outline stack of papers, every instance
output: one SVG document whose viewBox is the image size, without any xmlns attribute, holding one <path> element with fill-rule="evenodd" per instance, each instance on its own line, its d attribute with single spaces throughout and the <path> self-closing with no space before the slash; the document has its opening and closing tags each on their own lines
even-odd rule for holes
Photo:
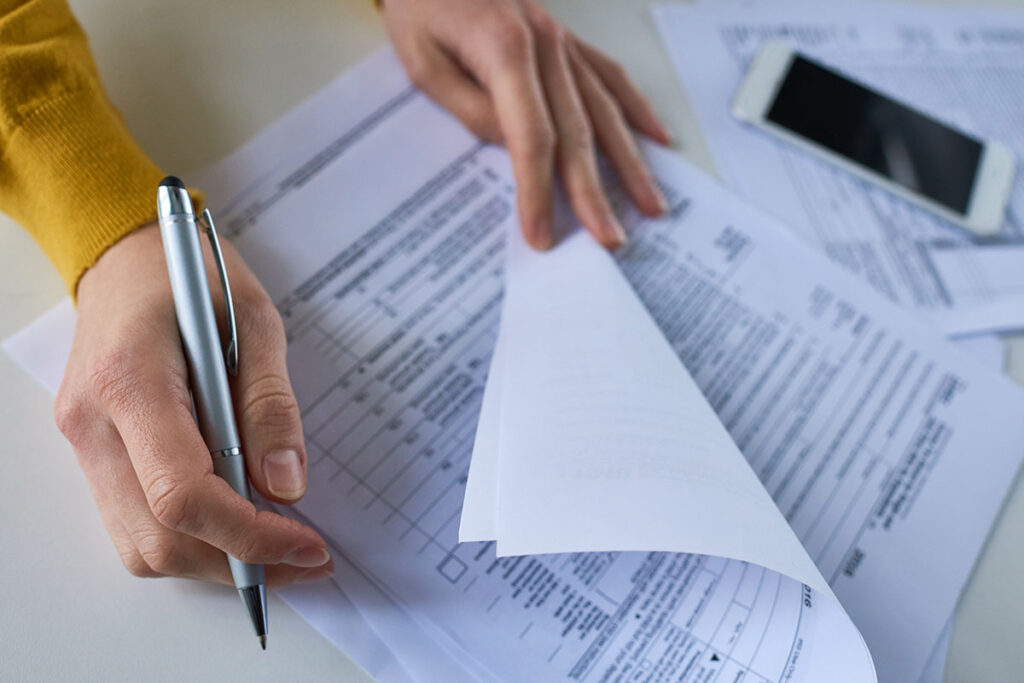
<svg viewBox="0 0 1024 683">
<path fill-rule="evenodd" d="M 504 151 L 481 144 L 409 84 L 391 52 L 382 52 L 350 72 L 193 182 L 204 186 L 219 222 L 278 305 L 288 333 L 290 373 L 303 415 L 310 466 L 307 496 L 285 512 L 317 528 L 335 549 L 338 569 L 332 582 L 282 591 L 297 610 L 381 681 L 618 680 L 872 681 L 890 682 L 918 680 L 1021 461 L 1023 392 L 797 239 L 785 228 L 671 154 L 644 148 L 673 208 L 663 220 L 647 220 L 619 202 L 632 241 L 614 260 L 577 231 L 550 254 L 533 254 L 517 238 L 512 177 Z M 67 305 L 6 343 L 8 352 L 53 388 L 72 332 L 73 313 Z"/>
</svg>

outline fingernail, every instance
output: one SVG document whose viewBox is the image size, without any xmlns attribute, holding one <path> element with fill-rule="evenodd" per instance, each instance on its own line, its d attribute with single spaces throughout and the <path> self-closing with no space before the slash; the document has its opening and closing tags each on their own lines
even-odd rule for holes
<svg viewBox="0 0 1024 683">
<path fill-rule="evenodd" d="M 611 215 L 606 221 L 605 234 L 609 236 L 609 248 L 614 249 L 621 248 L 627 241 L 627 236 L 624 230 L 615 217 Z"/>
<path fill-rule="evenodd" d="M 548 217 L 534 221 L 534 227 L 532 237 L 529 241 L 534 248 L 541 251 L 548 251 L 553 245 L 553 230 L 551 221 Z"/>
<path fill-rule="evenodd" d="M 669 208 L 667 200 L 657 185 L 652 183 L 652 191 L 659 214 L 664 214 Z"/>
<path fill-rule="evenodd" d="M 325 548 L 316 546 L 307 546 L 291 552 L 284 558 L 283 563 L 291 566 L 312 568 L 321 566 L 330 560 L 330 556 L 328 552 Z"/>
<path fill-rule="evenodd" d="M 267 487 L 272 494 L 282 499 L 293 500 L 300 498 L 305 491 L 306 483 L 300 459 L 298 453 L 293 450 L 279 450 L 270 453 L 263 458 L 263 471 L 266 479 Z"/>
<path fill-rule="evenodd" d="M 676 138 L 664 125 L 659 123 L 659 126 L 662 137 L 661 141 L 664 146 L 669 147 L 674 147 L 676 144 Z"/>
</svg>

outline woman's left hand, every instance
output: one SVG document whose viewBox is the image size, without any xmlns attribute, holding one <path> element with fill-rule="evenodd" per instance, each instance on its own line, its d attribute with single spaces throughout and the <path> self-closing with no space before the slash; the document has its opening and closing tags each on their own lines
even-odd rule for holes
<svg viewBox="0 0 1024 683">
<path fill-rule="evenodd" d="M 615 249 L 625 243 L 626 235 L 613 212 L 599 178 L 596 149 L 603 150 L 632 201 L 646 215 L 660 215 L 667 205 L 636 145 L 630 127 L 665 145 L 671 139 L 642 94 L 618 64 L 572 35 L 533 0 L 383 0 L 386 25 L 395 48 L 413 82 L 481 138 L 508 146 L 516 179 L 518 211 L 525 239 L 538 250 L 552 247 L 552 184 L 556 169 L 578 218 L 602 245 Z"/>
</svg>

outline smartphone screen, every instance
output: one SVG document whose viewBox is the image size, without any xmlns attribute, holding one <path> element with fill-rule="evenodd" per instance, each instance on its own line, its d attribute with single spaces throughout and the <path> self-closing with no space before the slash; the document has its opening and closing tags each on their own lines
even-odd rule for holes
<svg viewBox="0 0 1024 683">
<path fill-rule="evenodd" d="M 948 127 L 912 109 L 849 80 L 799 55 L 795 55 L 766 116 L 768 120 L 840 155 L 960 214 L 966 214 L 983 149 L 982 142 Z"/>
</svg>

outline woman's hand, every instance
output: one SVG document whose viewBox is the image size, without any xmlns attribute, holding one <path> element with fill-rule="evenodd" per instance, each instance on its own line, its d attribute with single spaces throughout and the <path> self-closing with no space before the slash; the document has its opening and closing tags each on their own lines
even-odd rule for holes
<svg viewBox="0 0 1024 683">
<path fill-rule="evenodd" d="M 645 99 L 619 65 L 568 32 L 532 0 L 383 0 L 383 11 L 391 39 L 414 84 L 451 112 L 479 137 L 508 146 L 516 178 L 519 216 L 526 240 L 539 250 L 552 246 L 552 180 L 556 168 L 578 218 L 603 246 L 616 248 L 625 242 L 625 233 L 612 211 L 599 179 L 595 148 L 600 145 L 632 200 L 644 214 L 659 215 L 667 205 L 638 150 L 629 126 L 666 145 L 671 139 Z"/>
<path fill-rule="evenodd" d="M 267 565 L 267 581 L 272 585 L 326 577 L 334 569 L 323 539 L 314 531 L 293 520 L 256 508 L 213 473 L 211 455 L 192 417 L 188 380 L 158 226 L 148 225 L 131 234 L 109 249 L 80 280 L 78 317 L 73 346 L 54 410 L 58 426 L 74 447 L 106 527 L 127 569 L 136 576 L 179 576 L 232 583 L 224 552 L 247 562 Z M 305 452 L 299 412 L 285 368 L 285 339 L 281 320 L 264 290 L 230 245 L 223 246 L 236 306 L 241 362 L 232 389 L 250 481 L 261 494 L 281 503 L 295 502 L 306 490 Z M 210 281 L 218 281 L 211 262 Z"/>
</svg>

